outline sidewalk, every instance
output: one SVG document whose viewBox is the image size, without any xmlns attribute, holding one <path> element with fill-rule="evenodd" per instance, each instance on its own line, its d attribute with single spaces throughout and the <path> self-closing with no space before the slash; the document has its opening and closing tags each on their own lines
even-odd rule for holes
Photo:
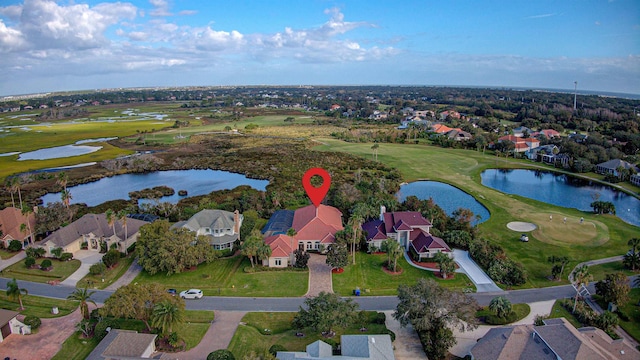
<svg viewBox="0 0 640 360">
<path fill-rule="evenodd" d="M 10 266 L 26 258 L 26 254 L 25 251 L 20 251 L 19 253 L 8 259 L 4 260 L 5 259 L 0 259 L 0 271 L 1 271 Z"/>
</svg>

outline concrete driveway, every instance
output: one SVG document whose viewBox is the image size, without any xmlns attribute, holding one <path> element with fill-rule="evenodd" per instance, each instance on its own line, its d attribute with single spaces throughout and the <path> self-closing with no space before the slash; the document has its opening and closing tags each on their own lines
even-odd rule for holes
<svg viewBox="0 0 640 360">
<path fill-rule="evenodd" d="M 101 261 L 103 254 L 96 251 L 84 250 L 79 250 L 74 255 L 74 259 L 81 260 L 81 267 L 72 274 L 66 279 L 59 284 L 61 285 L 73 287 L 76 287 L 77 282 L 81 280 L 85 276 L 89 274 L 89 270 L 92 265 L 97 263 Z"/>
<path fill-rule="evenodd" d="M 489 277 L 470 257 L 467 251 L 457 249 L 453 249 L 453 255 L 454 259 L 460 268 L 455 271 L 458 272 L 465 273 L 476 286 L 478 292 L 502 292 L 503 290 L 498 287 Z"/>
</svg>

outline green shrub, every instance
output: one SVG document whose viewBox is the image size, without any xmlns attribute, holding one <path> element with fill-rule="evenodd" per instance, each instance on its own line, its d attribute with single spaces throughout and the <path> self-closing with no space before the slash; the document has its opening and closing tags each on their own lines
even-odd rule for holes
<svg viewBox="0 0 640 360">
<path fill-rule="evenodd" d="M 120 259 L 120 254 L 119 250 L 111 249 L 102 257 L 102 262 L 107 268 L 111 268 L 116 265 L 117 265 Z"/>
<path fill-rule="evenodd" d="M 51 254 L 56 258 L 60 258 L 63 251 L 63 249 L 59 247 L 58 247 L 51 250 Z"/>
<path fill-rule="evenodd" d="M 29 247 L 25 249 L 25 253 L 27 257 L 32 257 L 36 259 L 42 257 L 43 257 L 46 252 L 44 248 L 36 247 Z"/>
<path fill-rule="evenodd" d="M 36 259 L 33 257 L 29 257 L 25 258 L 25 265 L 27 268 L 31 268 L 36 263 Z"/>
<path fill-rule="evenodd" d="M 52 267 L 52 263 L 50 259 L 44 259 L 40 265 L 41 268 L 44 269 L 48 269 Z"/>
<path fill-rule="evenodd" d="M 271 355 L 276 356 L 277 352 L 282 351 L 287 351 L 287 349 L 282 345 L 278 344 L 274 344 L 268 350 Z"/>
<path fill-rule="evenodd" d="M 68 252 L 63 252 L 65 253 L 62 253 L 59 259 L 61 261 L 68 261 L 72 259 L 73 259 L 73 254 Z"/>
<path fill-rule="evenodd" d="M 27 315 L 22 322 L 26 325 L 30 326 L 32 331 L 37 330 L 41 325 L 41 319 L 35 316 L 31 315 Z"/>
<path fill-rule="evenodd" d="M 391 330 L 390 329 L 386 329 L 386 332 L 389 336 L 390 334 L 391 341 L 394 342 L 396 338 L 396 334 Z"/>
<path fill-rule="evenodd" d="M 385 324 L 386 317 L 385 313 L 381 312 L 377 312 L 374 319 L 373 318 L 373 323 L 378 324 Z"/>
<path fill-rule="evenodd" d="M 89 270 L 91 275 L 99 275 L 104 273 L 105 270 L 106 272 L 106 266 L 102 263 L 98 263 L 91 265 L 91 266 Z"/>
<path fill-rule="evenodd" d="M 207 359 L 208 360 L 235 360 L 235 356 L 230 351 L 225 349 L 220 349 L 222 350 L 217 350 L 208 354 Z"/>
<path fill-rule="evenodd" d="M 16 252 L 22 250 L 22 244 L 20 241 L 16 240 L 11 240 L 9 244 L 8 249 L 9 251 Z"/>
<path fill-rule="evenodd" d="M 102 340 L 107 334 L 107 328 L 114 328 L 114 327 L 117 323 L 114 319 L 106 318 L 103 319 L 97 322 L 94 328 L 94 336 L 95 336 L 97 340 Z"/>
</svg>

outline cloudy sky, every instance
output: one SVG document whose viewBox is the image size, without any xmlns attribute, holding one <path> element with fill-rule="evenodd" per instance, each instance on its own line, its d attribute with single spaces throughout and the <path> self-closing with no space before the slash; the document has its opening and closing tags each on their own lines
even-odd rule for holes
<svg viewBox="0 0 640 360">
<path fill-rule="evenodd" d="M 375 85 L 379 84 L 500 86 L 571 89 L 577 80 L 579 89 L 640 94 L 640 0 L 510 0 L 506 1 L 410 0 L 340 0 L 168 0 L 102 1 L 0 0 L 0 95 L 117 87 L 202 85 Z"/>
</svg>

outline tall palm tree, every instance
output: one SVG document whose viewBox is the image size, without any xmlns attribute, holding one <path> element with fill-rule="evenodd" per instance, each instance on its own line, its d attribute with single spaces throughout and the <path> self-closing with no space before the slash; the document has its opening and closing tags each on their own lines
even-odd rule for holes
<svg viewBox="0 0 640 360">
<path fill-rule="evenodd" d="M 626 254 L 625 253 L 623 262 L 624 262 L 626 266 L 630 267 L 634 272 L 640 262 L 640 255 L 638 251 L 640 247 L 640 238 L 633 238 L 628 241 L 628 245 L 631 246 L 631 250 Z"/>
<path fill-rule="evenodd" d="M 22 296 L 24 296 L 28 295 L 28 291 L 25 289 L 19 287 L 15 278 L 12 279 L 12 280 L 7 283 L 7 288 L 6 293 L 7 297 L 13 300 L 17 299 L 19 302 L 20 306 L 19 310 L 24 310 L 24 307 L 22 301 Z"/>
<path fill-rule="evenodd" d="M 10 192 L 12 203 L 12 207 L 16 208 L 15 207 L 15 203 L 14 194 L 15 192 L 13 184 L 17 179 L 15 176 L 13 177 L 8 177 L 5 182 L 5 186 L 8 190 Z"/>
<path fill-rule="evenodd" d="M 6 182 L 10 192 L 11 192 L 12 202 L 13 207 L 15 207 L 15 202 L 13 196 L 13 194 L 17 192 L 19 197 L 19 204 L 21 209 L 23 205 L 21 195 L 21 181 L 19 177 L 17 176 L 13 176 L 9 178 L 8 178 Z"/>
<path fill-rule="evenodd" d="M 88 303 L 92 303 L 95 307 L 96 305 L 95 301 L 90 298 L 96 291 L 88 291 L 86 287 L 84 288 L 76 288 L 66 299 L 71 300 L 80 301 L 80 307 L 81 313 L 84 319 L 89 319 L 89 312 Z"/>
<path fill-rule="evenodd" d="M 117 234 L 116 233 L 115 228 L 116 219 L 116 215 L 115 212 L 111 209 L 108 209 L 105 213 L 107 222 L 110 227 L 112 227 L 113 235 Z"/>
<path fill-rule="evenodd" d="M 70 201 L 72 200 L 72 196 L 70 192 L 70 191 L 66 190 L 66 189 L 61 192 L 61 199 L 68 212 L 69 216 L 69 220 L 71 223 L 72 217 L 72 213 L 70 207 Z"/>
<path fill-rule="evenodd" d="M 184 313 L 180 306 L 170 301 L 165 300 L 155 305 L 151 317 L 151 325 L 156 328 L 159 329 L 161 334 L 171 334 L 173 327 L 184 322 Z"/>
<path fill-rule="evenodd" d="M 122 210 L 118 212 L 117 216 L 119 220 L 120 220 L 122 224 L 124 229 L 124 233 L 125 255 L 127 254 L 127 248 L 126 250 L 128 238 L 127 227 L 127 219 L 128 219 L 127 215 L 128 215 L 126 210 Z"/>
<path fill-rule="evenodd" d="M 56 180 L 56 184 L 58 184 L 62 186 L 63 190 L 67 190 L 68 177 L 66 173 L 65 172 L 61 172 L 57 174 Z"/>
<path fill-rule="evenodd" d="M 24 224 L 21 225 L 21 232 L 23 231 L 22 229 L 22 225 L 25 225 L 29 232 L 29 243 L 32 244 L 33 242 L 33 233 L 31 225 L 31 221 L 29 219 L 30 215 L 33 214 L 33 209 L 28 206 L 23 206 L 21 210 L 22 215 L 25 216 L 26 220 L 26 225 Z"/>
<path fill-rule="evenodd" d="M 352 237 L 349 242 L 351 246 L 352 260 L 354 265 L 356 261 L 355 256 L 356 245 L 360 237 L 361 227 L 363 222 L 363 218 L 359 211 L 355 209 L 350 218 L 348 224 L 351 228 L 352 232 Z"/>
<path fill-rule="evenodd" d="M 580 289 L 583 285 L 586 287 L 593 278 L 593 277 L 589 272 L 587 265 L 583 265 L 573 271 L 573 283 L 577 293 L 576 294 L 573 310 L 575 314 L 575 309 L 577 305 L 578 298 L 580 297 Z"/>
</svg>

